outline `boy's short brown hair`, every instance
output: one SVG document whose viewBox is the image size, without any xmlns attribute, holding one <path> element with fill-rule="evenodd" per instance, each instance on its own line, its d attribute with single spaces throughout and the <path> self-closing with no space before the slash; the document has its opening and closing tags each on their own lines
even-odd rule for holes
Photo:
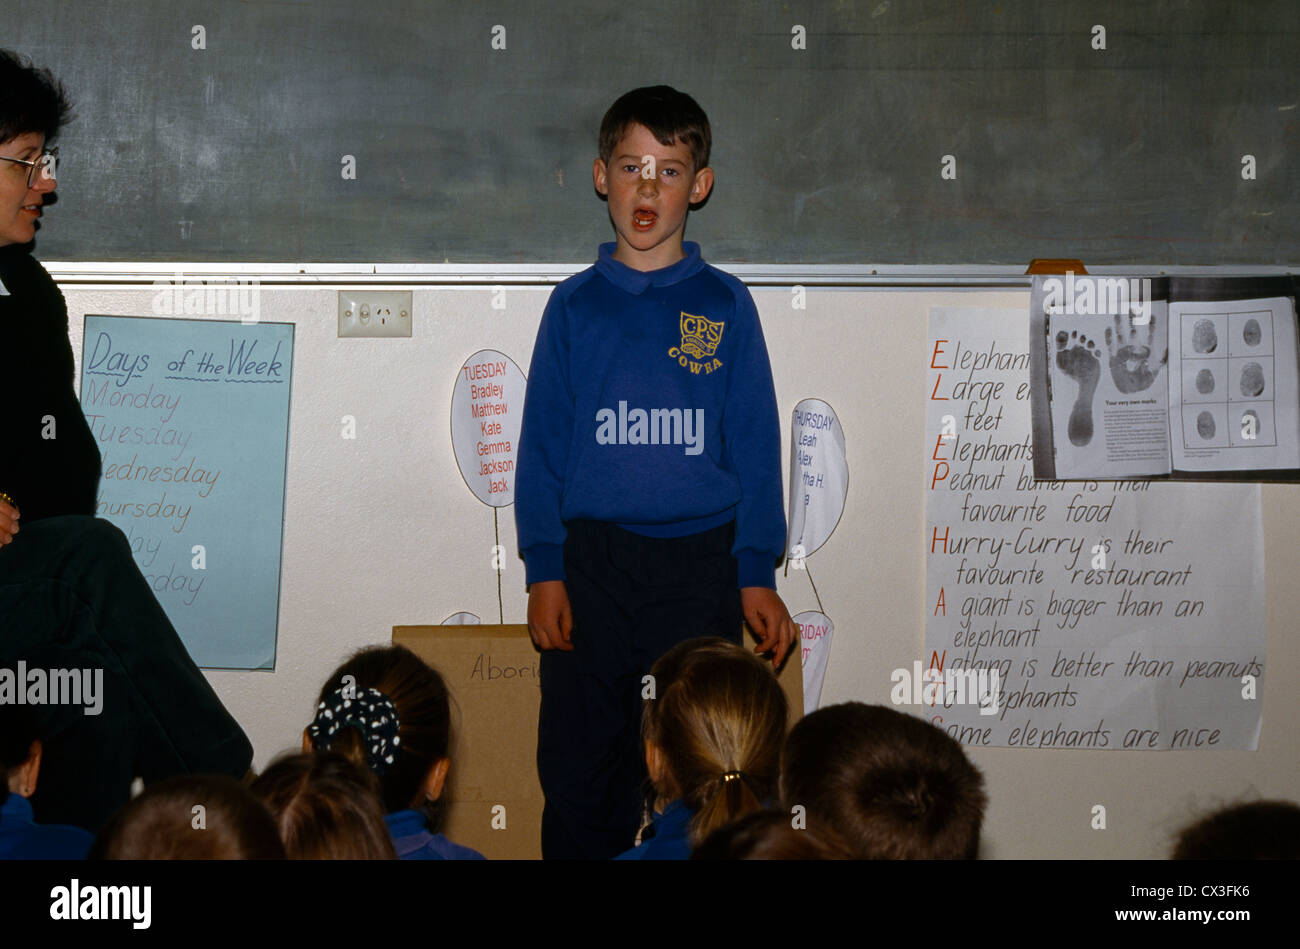
<svg viewBox="0 0 1300 949">
<path fill-rule="evenodd" d="M 99 833 L 88 857 L 95 859 L 284 859 L 285 853 L 272 815 L 248 788 L 226 775 L 182 775 L 154 784 L 116 813 Z"/>
<path fill-rule="evenodd" d="M 694 173 L 708 165 L 711 148 L 711 131 L 708 117 L 693 98 L 666 85 L 636 88 L 622 96 L 604 114 L 599 133 L 599 157 L 607 166 L 617 144 L 631 125 L 639 124 L 647 128 L 662 145 L 671 146 L 680 141 L 690 150 Z"/>
<path fill-rule="evenodd" d="M 935 726 L 919 718 L 882 706 L 847 703 L 821 709 L 802 719 L 789 734 L 782 754 L 781 797 L 787 809 L 803 804 L 810 820 L 820 821 L 842 837 L 863 859 L 975 859 L 986 798 L 981 773 L 968 759 L 960 744 Z"/>
</svg>

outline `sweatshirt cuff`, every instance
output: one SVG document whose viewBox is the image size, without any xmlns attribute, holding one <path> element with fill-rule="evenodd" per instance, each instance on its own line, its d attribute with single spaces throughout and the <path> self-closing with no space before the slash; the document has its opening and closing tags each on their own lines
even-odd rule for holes
<svg viewBox="0 0 1300 949">
<path fill-rule="evenodd" d="M 537 545 L 523 552 L 525 563 L 525 583 L 529 584 L 565 579 L 563 555 L 563 545 Z"/>
<path fill-rule="evenodd" d="M 735 553 L 738 567 L 738 586 L 742 589 L 746 587 L 764 587 L 775 590 L 775 565 L 776 557 L 770 554 L 751 550 L 742 550 Z"/>
</svg>

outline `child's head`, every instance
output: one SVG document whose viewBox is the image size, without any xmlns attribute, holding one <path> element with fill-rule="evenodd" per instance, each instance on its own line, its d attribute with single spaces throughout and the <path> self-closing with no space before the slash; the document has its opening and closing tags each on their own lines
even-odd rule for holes
<svg viewBox="0 0 1300 949">
<path fill-rule="evenodd" d="M 1182 860 L 1207 859 L 1211 860 L 1300 859 L 1300 806 L 1290 801 L 1259 801 L 1227 807 L 1201 818 L 1180 832 L 1171 859 Z"/>
<path fill-rule="evenodd" d="M 442 676 L 403 646 L 376 646 L 361 650 L 330 675 L 319 696 L 316 717 L 304 732 L 304 750 L 334 750 L 378 775 L 380 796 L 386 814 L 411 809 L 429 811 L 441 795 L 449 764 L 450 726 L 450 698 Z"/>
<path fill-rule="evenodd" d="M 681 142 L 689 151 L 692 162 L 691 172 L 697 172 L 708 166 L 711 147 L 711 130 L 707 116 L 693 98 L 668 86 L 662 85 L 635 89 L 621 96 L 604 115 L 599 133 L 599 157 L 608 166 L 616 146 L 634 124 L 648 129 L 662 145 L 670 146 Z"/>
<path fill-rule="evenodd" d="M 881 706 L 847 703 L 817 710 L 797 723 L 786 740 L 781 763 L 781 799 L 787 809 L 802 804 L 808 817 L 836 830 L 862 859 L 975 859 L 986 798 L 982 775 L 966 756 L 960 744 L 937 727 L 917 717 Z"/>
<path fill-rule="evenodd" d="M 642 731 L 650 777 L 661 800 L 681 799 L 694 813 L 690 840 L 697 843 L 718 827 L 761 807 L 775 793 L 781 741 L 786 725 L 787 701 L 769 666 L 742 647 L 717 637 L 685 641 L 667 652 L 652 668 L 655 697 L 644 701 Z"/>
<path fill-rule="evenodd" d="M 337 753 L 323 752 L 286 756 L 273 764 L 250 786 L 253 793 L 267 805 L 278 824 L 281 839 L 289 859 L 397 859 L 385 821 L 379 797 L 378 780 L 373 773 Z"/>
<path fill-rule="evenodd" d="M 90 859 L 282 859 L 285 854 L 272 816 L 249 789 L 225 775 L 184 775 L 154 784 L 116 813 L 98 835 L 90 853 Z"/>
<path fill-rule="evenodd" d="M 4 773 L 4 781 L 0 785 L 0 803 L 4 802 L 11 792 L 27 798 L 34 792 L 40 764 L 41 749 L 35 717 L 31 706 L 5 702 L 0 704 L 0 768 Z"/>
<path fill-rule="evenodd" d="M 789 813 L 778 810 L 765 810 L 752 813 L 716 831 L 701 843 L 691 854 L 692 860 L 817 860 L 852 859 L 853 855 L 849 847 L 831 832 L 814 824 L 796 828 Z"/>
</svg>

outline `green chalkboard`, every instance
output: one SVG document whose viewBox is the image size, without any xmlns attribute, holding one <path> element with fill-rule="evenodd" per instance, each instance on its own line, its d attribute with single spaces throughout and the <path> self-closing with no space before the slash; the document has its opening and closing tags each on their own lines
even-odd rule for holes
<svg viewBox="0 0 1300 949">
<path fill-rule="evenodd" d="M 67 261 L 536 263 L 589 261 L 613 232 L 590 179 L 599 119 L 618 93 L 662 81 L 694 94 L 714 123 L 716 191 L 687 227 L 711 260 L 781 264 L 1023 264 L 1033 257 L 1079 257 L 1091 265 L 1295 265 L 1300 258 L 1297 194 L 1300 5 L 1293 0 L 1171 2 L 1002 0 L 746 3 L 733 0 L 666 0 L 662 3 L 354 0 L 62 0 L 3 6 L 0 42 L 55 70 L 75 95 L 79 117 L 62 135 L 61 200 L 44 219 L 37 255 Z M 344 156 L 355 157 L 356 180 L 343 178 Z M 957 177 L 942 177 L 947 154 Z"/>
</svg>

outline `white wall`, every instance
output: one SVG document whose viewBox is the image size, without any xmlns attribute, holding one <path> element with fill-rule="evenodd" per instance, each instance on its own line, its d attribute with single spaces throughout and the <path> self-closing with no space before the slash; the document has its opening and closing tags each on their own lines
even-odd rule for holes
<svg viewBox="0 0 1300 949">
<path fill-rule="evenodd" d="M 209 672 L 209 679 L 254 741 L 257 769 L 281 752 L 296 748 L 324 677 L 355 647 L 389 640 L 393 624 L 435 624 L 461 609 L 497 621 L 496 577 L 490 566 L 494 516 L 465 488 L 451 452 L 448 409 L 456 371 L 467 356 L 481 348 L 501 349 L 526 371 L 548 287 L 509 288 L 505 311 L 492 310 L 485 287 L 416 290 L 414 337 L 408 340 L 337 340 L 335 288 L 262 289 L 261 319 L 296 324 L 279 636 L 275 672 Z M 826 612 L 837 625 L 822 703 L 850 700 L 887 703 L 891 671 L 922 657 L 924 636 L 924 427 L 927 318 L 932 304 L 1028 308 L 1028 292 L 809 290 L 807 310 L 793 311 L 788 290 L 754 290 L 771 355 L 785 438 L 791 409 L 800 398 L 820 397 L 837 409 L 847 436 L 850 482 L 845 515 L 827 545 L 807 561 Z M 1300 584 L 1296 584 L 1300 488 L 1264 486 L 1269 639 L 1261 750 L 1160 752 L 970 749 L 990 784 L 983 856 L 1002 858 L 1158 858 L 1168 854 L 1170 834 L 1194 812 L 1243 797 L 1300 797 L 1300 763 L 1291 733 L 1300 719 L 1300 691 L 1286 684 L 1300 675 Z M 152 289 L 67 289 L 73 349 L 80 357 L 83 314 L 150 315 Z M 522 561 L 511 560 L 502 590 L 506 623 L 525 620 Z M 808 577 L 793 570 L 777 584 L 791 613 L 818 608 Z M 513 508 L 500 512 L 501 544 L 515 550 Z M 1099 802 L 1108 808 L 1108 830 L 1090 830 L 1090 809 Z M 357 439 L 340 438 L 341 416 L 356 416 Z"/>
</svg>

